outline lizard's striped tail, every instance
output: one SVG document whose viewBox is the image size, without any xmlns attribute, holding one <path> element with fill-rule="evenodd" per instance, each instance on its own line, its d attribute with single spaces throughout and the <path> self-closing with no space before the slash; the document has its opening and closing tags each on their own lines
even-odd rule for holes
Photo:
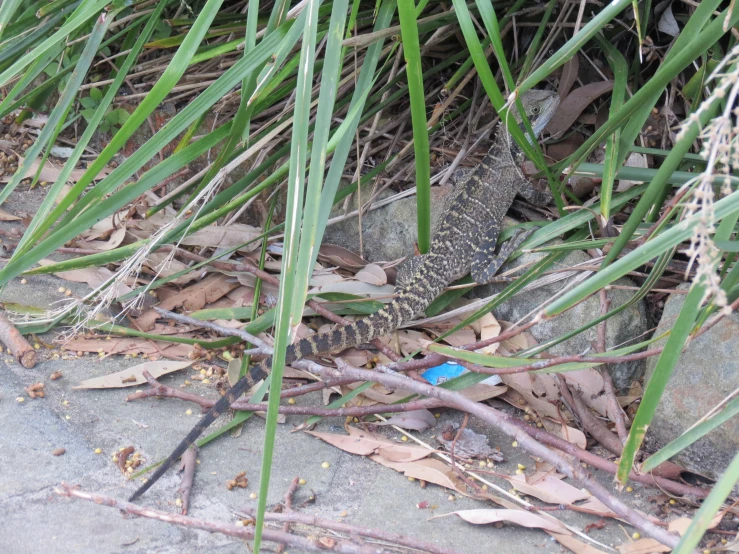
<svg viewBox="0 0 739 554">
<path fill-rule="evenodd" d="M 358 320 L 349 325 L 339 327 L 331 331 L 303 339 L 287 348 L 284 364 L 289 364 L 306 356 L 343 349 L 361 344 L 388 333 L 395 328 L 403 321 L 412 317 L 413 311 L 409 306 L 409 298 L 403 292 L 390 305 L 369 316 Z M 136 500 L 176 463 L 179 458 L 220 415 L 229 409 L 230 405 L 260 380 L 266 378 L 271 370 L 271 356 L 254 367 L 243 377 L 229 389 L 201 419 L 144 484 L 130 497 L 130 501 Z"/>
</svg>

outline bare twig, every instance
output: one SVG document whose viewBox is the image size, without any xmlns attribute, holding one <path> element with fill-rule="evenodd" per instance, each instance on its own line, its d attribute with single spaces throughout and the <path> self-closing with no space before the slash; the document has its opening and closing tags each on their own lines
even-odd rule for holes
<svg viewBox="0 0 739 554">
<path fill-rule="evenodd" d="M 622 445 L 625 444 L 628 434 L 626 427 L 626 417 L 618 401 L 614 387 L 612 377 L 608 366 L 605 365 L 599 368 L 603 379 L 606 398 L 608 407 L 611 417 L 615 424 L 617 434 Z M 606 353 L 606 326 L 607 320 L 603 320 L 598 327 L 598 337 L 596 348 L 598 353 Z M 607 292 L 603 288 L 600 292 L 601 315 L 605 315 L 609 311 L 610 305 L 610 301 L 607 296 Z M 615 454 L 620 456 L 620 452 Z"/>
<path fill-rule="evenodd" d="M 292 512 L 292 504 L 294 496 L 298 489 L 299 485 L 299 477 L 296 476 L 293 480 L 285 495 L 284 506 L 286 512 L 288 513 Z M 289 533 L 290 527 L 290 521 L 285 521 L 283 524 L 283 532 Z M 285 548 L 285 544 L 279 544 L 277 547 L 277 552 L 280 553 L 284 552 Z"/>
<path fill-rule="evenodd" d="M 186 450 L 181 459 L 180 469 L 183 473 L 178 491 L 181 496 L 182 502 L 182 515 L 187 515 L 189 506 L 189 502 L 194 480 L 198 450 L 197 445 L 194 444 Z"/>
<path fill-rule="evenodd" d="M 154 519 L 187 527 L 244 539 L 254 539 L 254 529 L 231 524 L 193 518 L 188 516 L 166 512 L 140 506 L 102 494 L 83 492 L 63 483 L 54 490 L 59 496 L 75 497 L 94 502 L 96 504 L 116 508 L 127 514 Z M 285 543 L 305 551 L 328 552 L 335 552 L 353 554 L 371 554 L 384 553 L 391 554 L 388 550 L 356 544 L 347 540 L 339 540 L 334 537 L 324 537 L 325 542 L 321 542 L 320 538 L 306 538 L 264 528 L 262 535 L 263 540 L 280 543 Z"/>
<path fill-rule="evenodd" d="M 372 529 L 326 519 L 314 516 L 294 512 L 284 513 L 266 512 L 265 521 L 275 521 L 297 523 L 318 527 L 348 534 L 352 536 L 361 536 L 383 541 L 425 552 L 436 554 L 456 554 L 459 552 L 424 541 L 414 539 L 399 534 L 377 529 Z M 256 510 L 249 508 L 245 508 L 237 515 L 255 518 Z"/>
<path fill-rule="evenodd" d="M 316 416 L 325 417 L 362 417 L 379 414 L 396 413 L 443 407 L 443 403 L 434 399 L 424 399 L 401 404 L 377 405 L 339 408 L 334 409 L 309 406 L 279 406 L 279 413 L 287 415 Z M 214 407 L 216 401 L 208 398 L 163 385 L 144 370 L 142 374 L 146 378 L 151 388 L 130 394 L 126 397 L 126 401 L 131 401 L 153 397 L 176 398 L 182 400 L 197 403 L 204 411 Z M 252 404 L 245 400 L 239 400 L 230 405 L 233 410 L 256 412 L 267 412 L 267 403 Z"/>
<path fill-rule="evenodd" d="M 602 445 L 607 449 L 618 456 L 622 454 L 622 445 L 619 440 L 607 427 L 602 421 L 595 417 L 584 403 L 576 392 L 570 392 L 568 384 L 563 376 L 559 374 L 553 375 L 559 384 L 560 394 L 565 402 L 571 410 L 578 418 L 583 428 Z"/>
</svg>

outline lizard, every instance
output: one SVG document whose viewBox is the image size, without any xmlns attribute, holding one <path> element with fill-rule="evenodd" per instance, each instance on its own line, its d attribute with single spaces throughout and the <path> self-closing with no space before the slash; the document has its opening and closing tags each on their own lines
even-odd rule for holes
<svg viewBox="0 0 739 554">
<path fill-rule="evenodd" d="M 379 311 L 346 325 L 301 340 L 286 348 L 285 365 L 305 357 L 344 349 L 363 344 L 391 332 L 423 312 L 434 299 L 451 283 L 469 273 L 478 284 L 489 283 L 502 264 L 526 237 L 528 233 L 519 233 L 502 245 L 497 256 L 495 250 L 503 219 L 517 194 L 535 205 L 546 205 L 553 199 L 548 191 L 541 191 L 528 181 L 521 169 L 524 159 L 523 151 L 511 138 L 504 125 L 500 123 L 496 136 L 483 160 L 457 185 L 448 202 L 444 214 L 437 225 L 427 254 L 410 258 L 399 272 L 394 299 Z M 150 488 L 198 438 L 211 423 L 229 408 L 231 404 L 255 384 L 269 375 L 272 357 L 268 357 L 253 367 L 227 391 L 201 419 L 155 472 L 129 499 L 134 501 Z M 532 90 L 521 94 L 522 104 L 537 138 L 553 115 L 559 103 L 559 97 L 552 91 Z M 525 131 L 520 115 L 514 113 L 516 123 Z M 525 136 L 532 143 L 535 138 Z"/>
</svg>

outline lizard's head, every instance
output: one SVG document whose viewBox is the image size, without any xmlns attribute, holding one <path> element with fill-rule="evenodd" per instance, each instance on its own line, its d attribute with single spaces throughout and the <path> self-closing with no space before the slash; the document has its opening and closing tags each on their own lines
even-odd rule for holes
<svg viewBox="0 0 739 554">
<path fill-rule="evenodd" d="M 540 90 L 529 90 L 522 94 L 520 100 L 537 138 L 539 136 L 555 112 L 560 101 L 559 97 L 555 92 Z M 516 110 L 512 107 L 511 111 L 522 130 L 525 134 L 526 131 L 521 118 Z M 529 142 L 533 142 L 532 138 L 527 136 Z"/>
</svg>

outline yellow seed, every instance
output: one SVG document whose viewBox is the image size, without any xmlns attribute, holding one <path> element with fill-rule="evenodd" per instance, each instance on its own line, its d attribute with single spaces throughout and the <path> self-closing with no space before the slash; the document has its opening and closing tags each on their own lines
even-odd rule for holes
<svg viewBox="0 0 739 554">
<path fill-rule="evenodd" d="M 674 499 L 670 499 L 669 502 L 670 505 L 675 505 L 676 503 L 676 501 Z"/>
<path fill-rule="evenodd" d="M 62 293 L 66 291 L 65 287 L 59 287 L 58 290 L 59 293 Z"/>
<path fill-rule="evenodd" d="M 494 466 L 494 464 L 492 462 L 488 461 L 486 465 L 487 465 L 487 468 L 493 468 Z"/>
<path fill-rule="evenodd" d="M 482 490 L 487 491 L 488 489 L 488 485 L 484 484 L 483 484 L 481 488 Z"/>
<path fill-rule="evenodd" d="M 34 343 L 33 347 L 37 350 L 41 348 L 40 344 L 38 343 Z"/>
<path fill-rule="evenodd" d="M 711 554 L 711 550 L 709 549 L 704 549 L 703 552 L 703 554 Z"/>
<path fill-rule="evenodd" d="M 537 422 L 536 425 L 537 428 L 542 428 L 543 426 L 543 424 L 541 422 Z"/>
<path fill-rule="evenodd" d="M 252 499 L 257 499 L 258 497 L 257 493 L 255 492 L 253 492 L 248 496 Z"/>
<path fill-rule="evenodd" d="M 410 475 L 407 479 L 409 480 L 407 481 L 414 482 L 415 480 L 415 478 L 411 476 Z"/>
<path fill-rule="evenodd" d="M 632 535 L 632 539 L 637 540 L 641 537 L 640 533 L 638 532 L 634 532 Z"/>
<path fill-rule="evenodd" d="M 401 441 L 406 442 L 408 441 L 408 437 L 404 435 L 404 436 L 401 437 Z"/>
<path fill-rule="evenodd" d="M 346 510 L 344 510 L 338 515 L 341 517 L 347 517 L 348 514 Z"/>
<path fill-rule="evenodd" d="M 189 409 L 185 412 L 187 416 L 192 415 L 192 411 L 193 410 Z"/>
<path fill-rule="evenodd" d="M 175 501 L 175 505 L 179 507 L 181 507 L 183 503 L 181 498 L 177 498 Z"/>
<path fill-rule="evenodd" d="M 184 383 L 186 385 L 191 385 L 191 381 L 187 380 L 185 380 Z"/>
<path fill-rule="evenodd" d="M 355 423 L 358 423 L 359 421 L 360 420 L 356 417 L 354 417 L 352 421 Z"/>
<path fill-rule="evenodd" d="M 98 448 L 97 447 L 94 451 L 95 454 L 100 454 L 102 453 L 102 449 Z"/>
<path fill-rule="evenodd" d="M 518 443 L 517 441 L 513 441 L 511 445 L 511 446 L 515 448 L 518 447 Z"/>
<path fill-rule="evenodd" d="M 435 413 L 434 416 L 435 418 L 439 419 L 441 416 L 441 414 L 439 413 Z"/>
<path fill-rule="evenodd" d="M 293 398 L 289 398 L 288 400 L 288 404 L 293 405 L 296 403 L 295 399 Z"/>
<path fill-rule="evenodd" d="M 72 293 L 71 289 L 67 289 L 64 294 L 66 295 L 64 296 L 71 296 L 72 294 Z"/>
<path fill-rule="evenodd" d="M 25 398 L 23 397 L 17 397 L 16 400 L 18 403 L 23 403 L 25 400 Z"/>
<path fill-rule="evenodd" d="M 456 499 L 457 498 L 453 495 L 449 495 L 448 498 L 449 501 L 455 501 Z"/>
<path fill-rule="evenodd" d="M 239 527 L 244 527 L 245 525 L 244 521 L 242 520 L 237 520 L 235 523 L 236 526 Z"/>
<path fill-rule="evenodd" d="M 306 484 L 307 482 L 304 478 L 300 478 L 302 479 L 299 479 L 299 485 L 301 485 L 301 486 Z"/>
<path fill-rule="evenodd" d="M 21 283 L 22 285 L 26 285 L 28 283 L 27 279 L 23 278 L 25 279 L 21 279 Z"/>
<path fill-rule="evenodd" d="M 322 468 L 324 469 L 328 469 L 330 466 L 329 462 L 323 462 L 321 465 Z"/>
<path fill-rule="evenodd" d="M 70 420 L 71 418 L 71 416 L 69 415 L 65 415 L 65 419 Z"/>
<path fill-rule="evenodd" d="M 478 464 L 480 468 L 482 468 L 486 467 L 486 462 L 484 461 L 479 461 Z"/>
<path fill-rule="evenodd" d="M 125 447 L 120 447 L 119 450 L 119 452 L 123 452 L 121 451 L 125 450 Z"/>
<path fill-rule="evenodd" d="M 209 384 L 211 380 L 207 379 L 207 378 L 202 380 L 202 384 Z"/>
<path fill-rule="evenodd" d="M 525 465 L 523 465 L 519 463 L 520 464 L 517 464 L 518 469 L 523 470 L 525 470 L 526 469 Z"/>
<path fill-rule="evenodd" d="M 518 469 L 514 472 L 518 475 L 522 475 L 524 472 L 522 471 L 524 470 Z"/>
<path fill-rule="evenodd" d="M 633 492 L 633 487 L 629 486 L 627 487 L 626 488 L 626 492 L 630 493 Z"/>
</svg>

